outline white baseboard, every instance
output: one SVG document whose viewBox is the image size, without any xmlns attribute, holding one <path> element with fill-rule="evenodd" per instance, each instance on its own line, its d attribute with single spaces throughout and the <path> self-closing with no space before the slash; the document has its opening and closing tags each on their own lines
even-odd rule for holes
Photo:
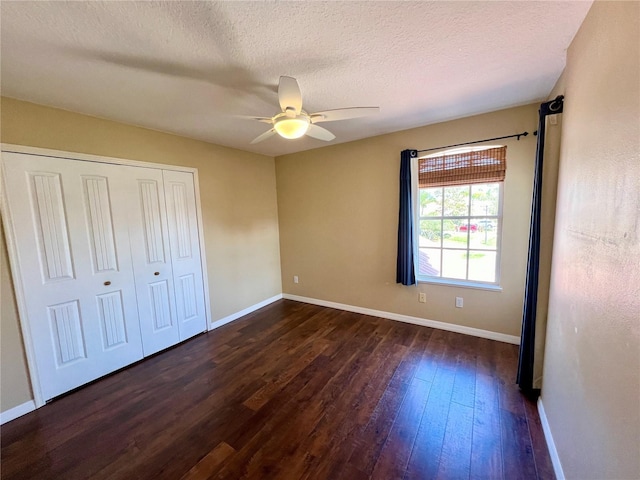
<svg viewBox="0 0 640 480">
<path fill-rule="evenodd" d="M 496 332 L 431 320 L 406 315 L 343 304 L 311 298 L 288 294 L 283 294 L 282 297 L 286 299 L 353 312 L 408 323 L 479 337 L 518 345 L 520 344 L 520 337 Z"/>
<path fill-rule="evenodd" d="M 549 452 L 554 470 L 557 480 L 565 480 L 565 478 L 562 467 L 554 441 L 551 433 L 550 428 L 541 397 L 539 397 L 537 403 L 538 410 L 540 419 L 546 442 Z"/>
<path fill-rule="evenodd" d="M 274 296 L 263 301 L 253 305 L 233 314 L 227 316 L 211 323 L 209 327 L 209 331 L 218 328 L 239 318 L 255 311 L 263 307 L 283 298 L 283 294 L 279 294 Z"/>
<path fill-rule="evenodd" d="M 35 410 L 35 401 L 31 400 L 22 404 L 0 413 L 0 425 L 4 424 Z"/>
</svg>

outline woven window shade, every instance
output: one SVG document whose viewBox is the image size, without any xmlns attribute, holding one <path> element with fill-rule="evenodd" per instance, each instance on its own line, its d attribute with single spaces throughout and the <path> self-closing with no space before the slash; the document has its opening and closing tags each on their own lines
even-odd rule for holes
<svg viewBox="0 0 640 480">
<path fill-rule="evenodd" d="M 440 186 L 498 182 L 504 181 L 506 169 L 506 146 L 483 150 L 419 159 L 419 187 L 424 188 Z"/>
</svg>

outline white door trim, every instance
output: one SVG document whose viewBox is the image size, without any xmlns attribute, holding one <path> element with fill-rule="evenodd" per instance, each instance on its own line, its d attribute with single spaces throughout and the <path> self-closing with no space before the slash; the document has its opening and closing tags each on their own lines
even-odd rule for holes
<svg viewBox="0 0 640 480">
<path fill-rule="evenodd" d="M 204 287 L 206 325 L 208 329 L 212 322 L 208 276 L 201 204 L 198 172 L 197 168 L 139 161 L 113 157 L 102 156 L 12 144 L 0 143 L 0 151 L 91 162 L 114 164 L 175 171 L 189 172 L 193 174 L 196 200 L 196 211 L 201 252 L 202 274 Z M 28 318 L 26 304 L 26 297 L 23 290 L 23 281 L 19 268 L 11 268 L 12 277 L 20 321 L 20 325 L 24 343 L 30 380 L 34 397 L 35 408 L 39 408 L 45 404 L 40 386 L 40 377 L 36 365 L 33 341 L 26 325 L 22 322 L 21 318 Z M 6 195 L 6 180 L 4 172 L 4 160 L 0 160 L 0 211 L 4 227 L 10 264 L 14 267 L 19 266 L 14 225 L 14 221 L 9 210 Z"/>
<path fill-rule="evenodd" d="M 2 143 L 0 145 L 2 152 L 8 152 L 19 153 L 58 158 L 93 162 L 114 164 L 169 170 L 193 172 L 197 172 L 196 168 L 133 160 L 121 158 L 95 155 L 49 149 L 44 148 Z"/>
<path fill-rule="evenodd" d="M 194 186 L 195 190 L 196 207 L 197 225 L 199 233 L 199 243 L 201 255 L 202 273 L 204 287 L 204 293 L 205 313 L 207 330 L 211 329 L 212 321 L 210 294 L 208 285 L 208 274 L 205 249 L 204 229 L 201 208 L 201 201 L 199 185 L 198 169 L 193 169 Z"/>
<path fill-rule="evenodd" d="M 40 378 L 37 366 L 33 341 L 28 326 L 21 319 L 28 318 L 26 302 L 26 298 L 23 288 L 23 281 L 20 269 L 14 267 L 18 265 L 17 242 L 13 225 L 14 223 L 9 210 L 6 195 L 6 179 L 4 171 L 4 161 L 0 161 L 0 183 L 2 186 L 0 194 L 0 212 L 2 216 L 9 259 L 12 267 L 11 271 L 14 289 L 18 310 L 20 327 L 24 344 L 30 382 L 34 398 L 35 407 L 38 408 L 45 404 L 40 387 Z"/>
</svg>

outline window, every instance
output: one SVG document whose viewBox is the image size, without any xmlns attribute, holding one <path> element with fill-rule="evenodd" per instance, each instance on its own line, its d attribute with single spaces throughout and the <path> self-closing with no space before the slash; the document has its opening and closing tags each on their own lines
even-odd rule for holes
<svg viewBox="0 0 640 480">
<path fill-rule="evenodd" d="M 506 168 L 506 147 L 479 147 L 453 150 L 417 159 L 417 173 L 414 169 L 416 226 L 414 230 L 416 235 L 417 261 L 416 271 L 418 280 L 462 285 L 491 287 L 499 285 L 503 184 Z"/>
</svg>

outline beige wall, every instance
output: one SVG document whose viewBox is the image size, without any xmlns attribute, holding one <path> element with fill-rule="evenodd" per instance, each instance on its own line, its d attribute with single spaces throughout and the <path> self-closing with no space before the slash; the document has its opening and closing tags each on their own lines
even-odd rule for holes
<svg viewBox="0 0 640 480">
<path fill-rule="evenodd" d="M 273 158 L 240 151 L 180 137 L 2 97 L 1 110 L 1 142 L 198 168 L 199 175 L 212 315 L 214 321 L 239 311 L 281 293 L 281 287 L 275 171 Z M 29 390 L 25 386 L 25 371 L 21 338 L 18 334 L 18 320 L 11 300 L 13 290 L 8 278 L 7 264 L 3 261 L 0 269 L 2 284 L 1 352 L 2 372 L 0 387 L 0 404 L 3 411 L 30 400 Z M 0 245 L 4 257 L 6 246 Z"/>
<path fill-rule="evenodd" d="M 520 334 L 527 255 L 535 141 L 535 136 L 506 140 L 508 156 L 504 195 L 504 217 L 501 292 L 425 284 L 414 287 L 401 286 L 395 283 L 397 240 L 399 156 L 402 150 L 409 148 L 423 149 L 473 140 L 507 135 L 528 130 L 531 134 L 537 127 L 537 105 L 529 105 L 324 148 L 276 158 L 283 289 L 285 293 L 456 324 L 516 336 Z M 464 297 L 464 309 L 455 308 L 455 296 Z M 427 304 L 418 303 L 418 292 L 426 292 Z M 293 284 L 293 275 L 299 275 L 300 284 Z"/>
<path fill-rule="evenodd" d="M 640 88 L 640 2 L 595 2 L 569 49 L 564 77 L 566 96 L 564 112 L 556 221 L 542 394 L 542 400 L 565 476 L 572 479 L 638 479 L 640 473 L 640 267 Z"/>
<path fill-rule="evenodd" d="M 0 412 L 21 404 L 33 398 L 27 371 L 27 367 L 18 318 L 17 307 L 11 279 L 11 271 L 8 262 L 4 230 L 0 234 Z"/>
</svg>

